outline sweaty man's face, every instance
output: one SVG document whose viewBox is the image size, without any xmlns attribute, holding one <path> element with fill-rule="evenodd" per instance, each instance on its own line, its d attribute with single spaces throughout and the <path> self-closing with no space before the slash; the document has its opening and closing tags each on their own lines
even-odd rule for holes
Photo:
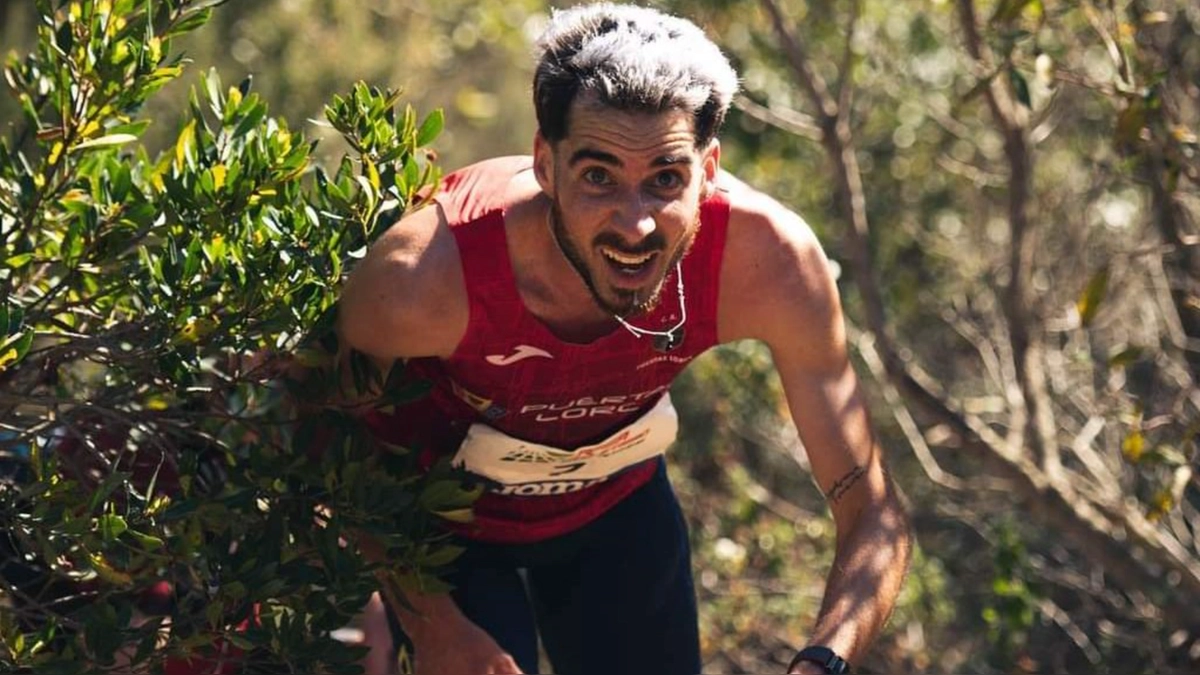
<svg viewBox="0 0 1200 675">
<path fill-rule="evenodd" d="M 692 244 L 699 225 L 699 206 L 704 192 L 710 190 L 716 177 L 719 147 L 715 142 L 703 150 L 696 150 L 691 115 L 675 110 L 654 114 L 619 111 L 585 99 L 574 102 L 567 136 L 552 146 L 539 137 L 534 149 L 538 178 L 552 202 L 550 225 L 561 249 L 603 310 L 621 316 L 630 316 L 655 307 L 666 277 Z"/>
</svg>

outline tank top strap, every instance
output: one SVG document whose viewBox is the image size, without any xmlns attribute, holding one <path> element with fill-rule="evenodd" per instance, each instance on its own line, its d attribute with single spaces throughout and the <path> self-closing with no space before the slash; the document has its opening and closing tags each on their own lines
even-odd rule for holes
<svg viewBox="0 0 1200 675">
<path fill-rule="evenodd" d="M 719 189 L 701 204 L 700 214 L 701 224 L 696 241 L 684 260 L 683 267 L 689 310 L 698 320 L 704 323 L 711 340 L 715 343 L 721 267 L 726 243 L 730 211 L 730 204 L 727 192 L 723 189 Z"/>
<path fill-rule="evenodd" d="M 524 304 L 519 294 L 509 254 L 503 213 L 496 209 L 473 221 L 452 228 L 459 251 L 470 310 L 468 336 L 477 336 L 515 328 L 524 311 Z"/>
</svg>

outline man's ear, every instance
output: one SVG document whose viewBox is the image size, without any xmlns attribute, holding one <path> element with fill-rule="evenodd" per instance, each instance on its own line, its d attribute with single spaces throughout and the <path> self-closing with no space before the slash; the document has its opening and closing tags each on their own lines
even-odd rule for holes
<svg viewBox="0 0 1200 675">
<path fill-rule="evenodd" d="M 553 197 L 553 188 L 554 162 L 553 147 L 550 141 L 546 140 L 539 130 L 535 135 L 534 142 L 533 168 L 535 177 L 541 188 L 547 195 Z"/>
<path fill-rule="evenodd" d="M 702 156 L 703 182 L 701 189 L 701 195 L 702 199 L 706 199 L 715 193 L 717 178 L 719 174 L 720 146 L 719 140 L 714 138 L 705 150 Z"/>
</svg>

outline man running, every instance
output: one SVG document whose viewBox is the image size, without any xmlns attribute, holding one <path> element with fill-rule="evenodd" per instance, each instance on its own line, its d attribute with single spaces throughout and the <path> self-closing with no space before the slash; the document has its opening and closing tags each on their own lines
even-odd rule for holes
<svg viewBox="0 0 1200 675">
<path fill-rule="evenodd" d="M 454 565 L 451 595 L 407 595 L 418 614 L 394 608 L 413 647 L 418 675 L 535 672 L 539 634 L 556 674 L 696 675 L 701 670 L 695 597 L 685 525 L 664 469 L 663 453 L 675 438 L 676 416 L 666 390 L 687 363 L 714 345 L 742 339 L 760 339 L 771 349 L 794 420 L 837 525 L 837 550 L 816 624 L 788 673 L 839 672 L 862 656 L 888 617 L 907 566 L 910 542 L 904 514 L 888 478 L 848 356 L 837 289 L 817 240 L 799 216 L 720 170 L 718 132 L 738 83 L 721 51 L 693 24 L 650 9 L 602 4 L 556 12 L 542 37 L 533 90 L 538 126 L 531 157 L 505 157 L 475 164 L 448 176 L 430 206 L 406 216 L 379 239 L 348 281 L 341 302 L 339 330 L 346 344 L 381 361 L 407 359 L 409 371 L 434 383 L 430 397 L 371 423 L 376 433 L 433 457 L 447 456 L 488 485 L 471 524 L 454 529 L 468 550 Z"/>
</svg>

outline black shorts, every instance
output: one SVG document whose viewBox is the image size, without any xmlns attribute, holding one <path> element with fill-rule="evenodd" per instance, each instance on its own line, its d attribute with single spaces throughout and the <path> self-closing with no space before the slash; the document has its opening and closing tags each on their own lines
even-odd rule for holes
<svg viewBox="0 0 1200 675">
<path fill-rule="evenodd" d="M 593 522 L 572 533 L 533 544 L 492 544 L 460 540 L 467 549 L 455 562 L 447 580 L 455 586 L 452 596 L 467 617 L 488 632 L 515 659 L 524 673 L 538 673 L 537 639 L 539 635 L 557 675 L 696 675 L 700 670 L 697 610 L 686 525 L 661 459 L 659 469 L 650 481 Z M 389 609 L 389 620 L 400 639 L 399 626 Z"/>
</svg>

